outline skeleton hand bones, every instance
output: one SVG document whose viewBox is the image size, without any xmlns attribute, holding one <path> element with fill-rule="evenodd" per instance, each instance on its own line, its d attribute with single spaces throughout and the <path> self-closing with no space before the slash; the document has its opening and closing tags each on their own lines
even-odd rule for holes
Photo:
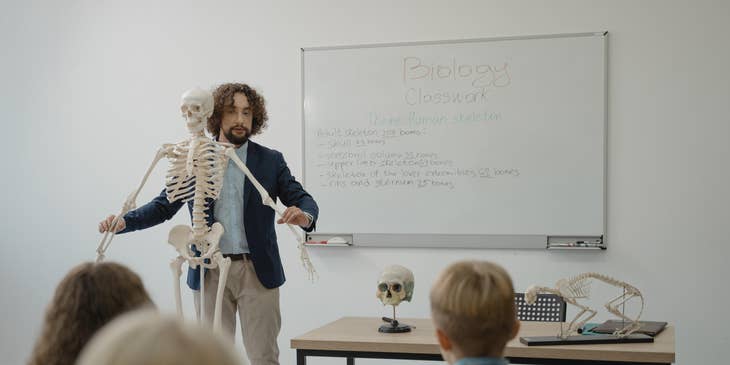
<svg viewBox="0 0 730 365">
<path fill-rule="evenodd" d="M 174 145 L 170 144 L 165 144 L 159 148 L 152 163 L 149 167 L 140 184 L 137 189 L 131 192 L 125 201 L 120 212 L 116 217 L 111 216 L 99 223 L 99 229 L 100 233 L 105 233 L 97 249 L 97 262 L 104 260 L 104 253 L 108 248 L 112 241 L 116 233 L 122 230 L 126 227 L 126 223 L 123 217 L 127 212 L 136 208 L 136 198 L 143 187 L 152 171 L 159 161 L 170 153 Z"/>
<path fill-rule="evenodd" d="M 279 224 L 284 224 L 284 223 L 297 225 L 301 227 L 308 227 L 311 223 L 309 217 L 299 208 L 295 206 L 291 206 L 286 208 L 280 218 L 277 222 Z"/>
</svg>

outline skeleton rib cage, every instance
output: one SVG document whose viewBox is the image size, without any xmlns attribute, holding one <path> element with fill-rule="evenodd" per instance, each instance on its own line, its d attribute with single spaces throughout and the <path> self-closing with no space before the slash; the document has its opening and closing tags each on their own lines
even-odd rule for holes
<svg viewBox="0 0 730 365">
<path fill-rule="evenodd" d="M 228 156 L 224 153 L 227 146 L 204 137 L 195 137 L 171 146 L 167 155 L 170 165 L 166 177 L 166 194 L 169 202 L 180 201 L 184 203 L 193 200 L 192 220 L 193 234 L 193 243 L 198 245 L 203 244 L 202 238 L 210 229 L 207 225 L 208 216 L 205 212 L 205 200 L 209 198 L 215 200 L 220 194 L 224 173 L 228 163 Z M 207 247 L 197 247 L 201 250 L 207 251 Z"/>
</svg>

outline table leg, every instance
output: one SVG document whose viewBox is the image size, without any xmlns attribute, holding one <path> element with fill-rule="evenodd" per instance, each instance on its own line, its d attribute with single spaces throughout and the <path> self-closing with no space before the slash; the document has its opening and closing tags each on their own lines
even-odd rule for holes
<svg viewBox="0 0 730 365">
<path fill-rule="evenodd" d="M 297 365 L 306 365 L 306 356 L 302 350 L 298 349 L 297 350 Z"/>
</svg>

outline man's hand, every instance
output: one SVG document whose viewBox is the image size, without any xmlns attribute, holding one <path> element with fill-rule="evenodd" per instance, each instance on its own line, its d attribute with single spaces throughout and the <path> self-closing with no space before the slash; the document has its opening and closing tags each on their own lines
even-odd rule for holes
<svg viewBox="0 0 730 365">
<path fill-rule="evenodd" d="M 277 222 L 279 224 L 285 223 L 298 225 L 304 228 L 309 227 L 311 223 L 309 218 L 302 210 L 295 206 L 287 207 L 282 216 Z"/>
<path fill-rule="evenodd" d="M 100 222 L 98 228 L 99 232 L 102 233 L 109 231 L 112 223 L 115 217 L 114 215 L 110 215 L 105 219 Z M 114 233 L 116 233 L 126 228 L 126 223 L 123 217 L 120 217 L 117 221 L 115 228 Z"/>
</svg>

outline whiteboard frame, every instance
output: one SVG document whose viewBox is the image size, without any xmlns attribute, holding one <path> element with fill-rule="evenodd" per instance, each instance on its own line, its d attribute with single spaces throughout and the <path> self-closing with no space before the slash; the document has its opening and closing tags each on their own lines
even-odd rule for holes
<svg viewBox="0 0 730 365">
<path fill-rule="evenodd" d="M 301 75 L 302 163 L 302 184 L 306 189 L 306 131 L 307 125 L 305 115 L 305 53 L 310 52 L 354 49 L 453 44 L 480 43 L 499 41 L 589 37 L 602 37 L 604 44 L 604 67 L 603 142 L 603 221 L 602 234 L 598 236 L 565 236 L 553 237 L 545 235 L 463 234 L 406 234 L 350 232 L 348 246 L 420 248 L 478 248 L 511 249 L 550 249 L 552 244 L 557 248 L 565 249 L 564 244 L 588 241 L 597 242 L 587 247 L 577 245 L 569 249 L 606 249 L 607 214 L 608 168 L 607 158 L 608 154 L 608 59 L 608 31 L 595 32 L 568 33 L 541 35 L 507 36 L 497 37 L 427 41 L 399 42 L 349 45 L 300 47 Z M 315 241 L 325 240 L 334 236 L 341 236 L 341 233 L 314 232 L 307 235 L 308 240 Z"/>
</svg>

